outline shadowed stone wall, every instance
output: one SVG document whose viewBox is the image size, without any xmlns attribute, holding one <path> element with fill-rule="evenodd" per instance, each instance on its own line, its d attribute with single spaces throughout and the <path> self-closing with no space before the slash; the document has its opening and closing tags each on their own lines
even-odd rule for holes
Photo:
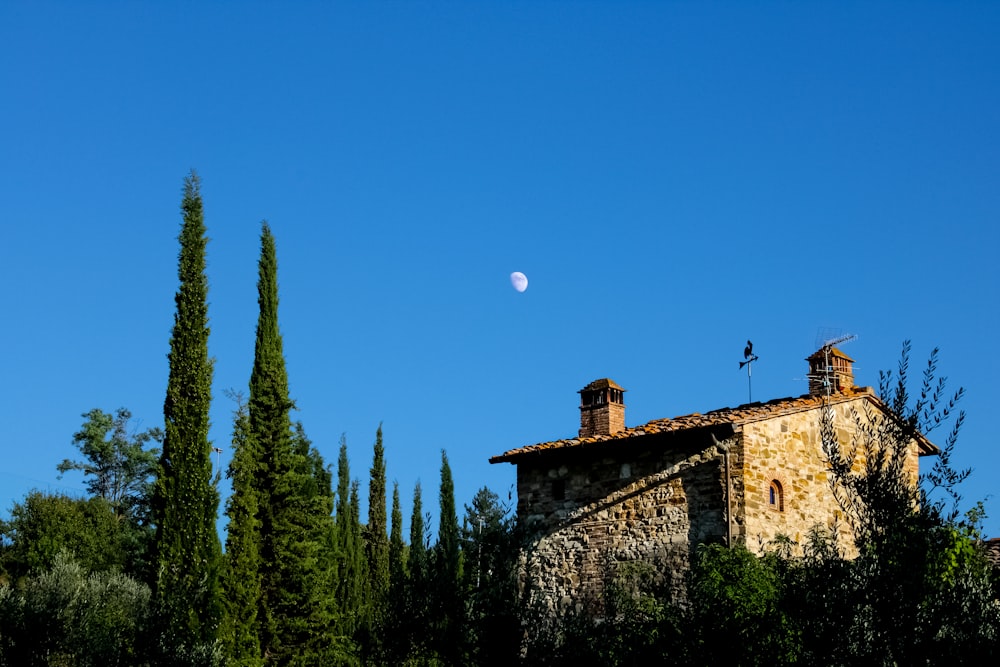
<svg viewBox="0 0 1000 667">
<path fill-rule="evenodd" d="M 704 447 L 711 437 L 704 432 L 683 437 L 646 436 L 615 444 L 598 454 L 580 453 L 571 457 L 541 457 L 536 461 L 518 464 L 518 511 L 530 535 L 526 553 L 532 586 L 550 608 L 581 610 L 600 603 L 606 578 L 619 563 L 644 562 L 654 566 L 662 583 L 675 593 L 682 591 L 692 545 L 724 539 L 726 533 L 721 452 L 714 446 Z"/>
</svg>

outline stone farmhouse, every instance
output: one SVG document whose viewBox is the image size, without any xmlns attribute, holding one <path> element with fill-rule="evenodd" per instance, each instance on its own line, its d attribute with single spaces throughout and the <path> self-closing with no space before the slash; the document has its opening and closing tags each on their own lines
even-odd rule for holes
<svg viewBox="0 0 1000 667">
<path fill-rule="evenodd" d="M 491 463 L 509 462 L 517 467 L 518 518 L 527 531 L 527 577 L 549 607 L 582 609 L 599 603 L 607 577 L 622 563 L 648 562 L 669 589 L 681 595 L 692 551 L 701 543 L 741 543 L 758 553 L 781 535 L 801 544 L 814 527 L 833 530 L 848 553 L 852 542 L 829 482 L 828 467 L 821 440 L 821 416 L 827 411 L 840 443 L 850 447 L 860 415 L 878 419 L 889 413 L 872 388 L 854 386 L 852 359 L 836 348 L 826 346 L 809 357 L 809 394 L 657 420 L 629 428 L 625 424 L 624 389 L 609 379 L 596 380 L 580 390 L 580 430 L 576 437 L 525 446 L 491 458 Z M 911 445 L 905 468 L 916 484 L 919 456 L 936 454 L 940 450 L 920 436 Z"/>
</svg>

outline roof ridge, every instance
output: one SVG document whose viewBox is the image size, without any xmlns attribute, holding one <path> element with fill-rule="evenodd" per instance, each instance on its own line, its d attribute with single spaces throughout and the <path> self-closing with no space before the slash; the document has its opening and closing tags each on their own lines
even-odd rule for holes
<svg viewBox="0 0 1000 667">
<path fill-rule="evenodd" d="M 606 442 L 662 433 L 669 433 L 728 424 L 740 425 L 759 421 L 779 415 L 814 409 L 820 406 L 827 400 L 837 403 L 864 397 L 868 397 L 881 403 L 872 388 L 853 386 L 828 397 L 809 394 L 773 399 L 763 403 L 757 402 L 715 409 L 704 414 L 696 412 L 669 418 L 661 418 L 648 421 L 612 434 L 600 434 L 583 437 L 567 438 L 537 443 L 513 449 L 490 458 L 490 463 L 499 463 L 524 454 L 556 449 L 573 448 L 595 443 Z"/>
</svg>

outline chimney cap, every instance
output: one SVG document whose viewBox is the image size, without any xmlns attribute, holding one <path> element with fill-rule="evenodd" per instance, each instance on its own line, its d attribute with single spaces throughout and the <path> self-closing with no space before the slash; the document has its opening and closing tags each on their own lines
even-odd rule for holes
<svg viewBox="0 0 1000 667">
<path fill-rule="evenodd" d="M 581 393 L 585 391 L 590 391 L 609 388 L 616 389 L 623 392 L 627 391 L 609 378 L 604 378 L 593 381 L 576 393 Z"/>
<path fill-rule="evenodd" d="M 824 359 L 827 353 L 827 348 L 829 351 L 829 355 L 832 357 L 840 358 L 853 363 L 855 360 L 851 358 L 838 348 L 832 346 L 828 348 L 822 347 L 811 355 L 805 359 L 808 361 L 812 361 L 818 359 Z"/>
</svg>

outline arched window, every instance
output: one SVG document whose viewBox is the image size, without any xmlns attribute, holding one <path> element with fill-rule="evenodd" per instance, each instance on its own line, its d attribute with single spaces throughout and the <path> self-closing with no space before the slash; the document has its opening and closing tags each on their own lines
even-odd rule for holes
<svg viewBox="0 0 1000 667">
<path fill-rule="evenodd" d="M 770 509 L 781 512 L 784 510 L 784 498 L 782 484 L 776 479 L 770 482 L 768 493 L 768 505 Z"/>
</svg>

